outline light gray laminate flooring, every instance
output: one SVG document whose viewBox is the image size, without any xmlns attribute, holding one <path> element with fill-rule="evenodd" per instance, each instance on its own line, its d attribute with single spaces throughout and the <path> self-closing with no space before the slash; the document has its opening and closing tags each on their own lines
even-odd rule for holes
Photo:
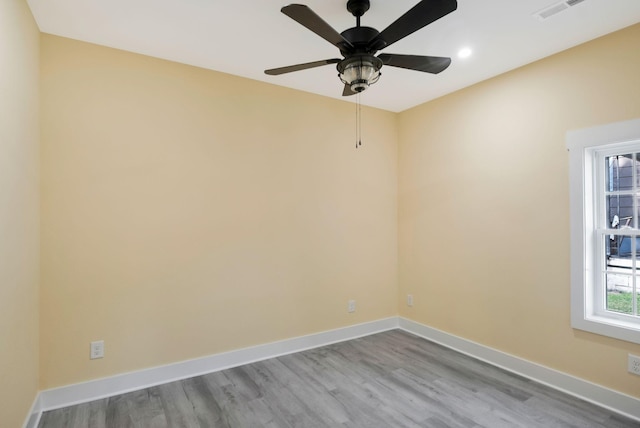
<svg viewBox="0 0 640 428">
<path fill-rule="evenodd" d="M 431 428 L 454 427 L 580 427 L 640 427 L 638 423 L 591 404 L 494 367 L 399 330 L 394 330 L 365 337 L 129 393 L 43 413 L 39 428 L 100 428 L 227 427 L 234 428 L 257 427 L 275 428 L 298 427 L 427 427 Z"/>
</svg>

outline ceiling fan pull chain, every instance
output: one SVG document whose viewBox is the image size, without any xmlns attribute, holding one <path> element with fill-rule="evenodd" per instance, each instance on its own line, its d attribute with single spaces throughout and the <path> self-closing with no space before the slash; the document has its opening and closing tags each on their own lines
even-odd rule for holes
<svg viewBox="0 0 640 428">
<path fill-rule="evenodd" d="M 359 143 L 360 147 L 362 145 L 361 140 L 362 133 L 361 131 L 362 127 L 361 124 L 362 118 L 362 114 L 360 98 L 360 94 L 358 94 L 358 105 L 359 115 L 358 119 L 359 135 Z"/>
<path fill-rule="evenodd" d="M 362 145 L 361 140 L 361 110 L 360 93 L 356 94 L 356 148 L 357 148 Z"/>
<path fill-rule="evenodd" d="M 358 125 L 358 102 L 360 99 L 360 94 L 356 94 L 356 150 L 358 147 L 358 143 L 360 140 L 360 128 Z"/>
</svg>

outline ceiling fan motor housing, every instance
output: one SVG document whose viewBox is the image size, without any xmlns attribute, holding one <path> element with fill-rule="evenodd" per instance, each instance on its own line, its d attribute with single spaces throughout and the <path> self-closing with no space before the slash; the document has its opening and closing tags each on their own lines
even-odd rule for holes
<svg viewBox="0 0 640 428">
<path fill-rule="evenodd" d="M 372 48 L 369 46 L 370 42 L 379 35 L 379 31 L 373 28 L 364 26 L 350 28 L 339 34 L 351 44 L 350 50 L 340 50 L 345 55 L 364 52 L 373 53 L 378 49 Z"/>
</svg>

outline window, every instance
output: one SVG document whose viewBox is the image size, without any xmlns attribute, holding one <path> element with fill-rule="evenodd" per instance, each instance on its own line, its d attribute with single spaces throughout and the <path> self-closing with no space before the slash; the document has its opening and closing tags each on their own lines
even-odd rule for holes
<svg viewBox="0 0 640 428">
<path fill-rule="evenodd" d="M 570 166 L 571 271 L 571 311 L 572 327 L 640 344 L 640 119 L 592 128 L 567 132 Z"/>
</svg>

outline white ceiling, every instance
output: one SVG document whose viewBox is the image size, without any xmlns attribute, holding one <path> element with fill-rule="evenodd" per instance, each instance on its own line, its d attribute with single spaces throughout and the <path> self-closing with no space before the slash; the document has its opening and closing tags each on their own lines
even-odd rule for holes
<svg viewBox="0 0 640 428">
<path fill-rule="evenodd" d="M 43 32 L 197 66 L 340 99 L 343 86 L 333 65 L 276 76 L 265 76 L 264 69 L 339 57 L 338 49 L 280 12 L 289 0 L 27 0 L 38 25 Z M 398 112 L 624 27 L 640 22 L 640 0 L 585 0 L 543 21 L 536 18 L 533 14 L 562 0 L 458 0 L 458 10 L 433 23 L 382 51 L 388 53 L 442 56 L 452 56 L 453 64 L 441 74 L 435 75 L 385 66 L 380 81 L 362 94 L 361 103 L 367 105 Z M 376 28 L 380 31 L 416 4 L 418 0 L 371 0 L 371 9 L 362 17 L 362 25 Z M 355 25 L 355 19 L 346 9 L 346 0 L 293 0 L 307 5 L 339 32 Z M 456 57 L 462 46 L 473 49 L 472 56 L 463 60 Z"/>
</svg>

